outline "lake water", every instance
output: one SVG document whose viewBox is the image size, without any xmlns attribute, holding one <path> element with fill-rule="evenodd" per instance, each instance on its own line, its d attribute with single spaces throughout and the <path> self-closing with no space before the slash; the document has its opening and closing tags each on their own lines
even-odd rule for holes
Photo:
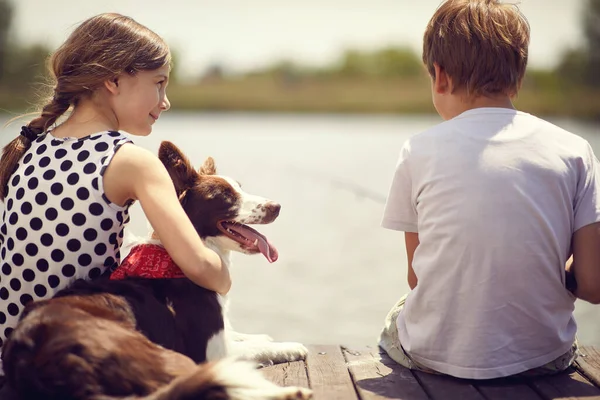
<svg viewBox="0 0 600 400">
<path fill-rule="evenodd" d="M 230 318 L 237 331 L 248 333 L 268 333 L 277 340 L 299 341 L 310 344 L 342 344 L 357 345 L 374 344 L 388 309 L 407 291 L 405 252 L 402 233 L 382 229 L 379 222 L 401 144 L 410 136 L 440 121 L 438 117 L 313 115 L 222 114 L 181 113 L 169 112 L 162 117 L 149 137 L 135 139 L 136 143 L 155 152 L 161 140 L 169 140 L 180 146 L 198 167 L 207 156 L 214 156 L 218 171 L 239 180 L 248 192 L 271 198 L 283 206 L 277 222 L 259 228 L 279 250 L 280 259 L 271 265 L 261 256 L 235 255 L 232 273 L 234 282 L 230 298 Z M 578 301 L 576 308 L 580 342 L 600 346 L 600 308 Z M 569 120 L 553 120 L 557 124 L 583 136 L 591 142 L 596 153 L 600 155 L 600 126 Z M 130 228 L 135 235 L 146 235 L 147 229 L 140 206 L 135 205 Z M 0 131 L 0 144 L 3 145 L 17 133 L 18 123 Z"/>
</svg>

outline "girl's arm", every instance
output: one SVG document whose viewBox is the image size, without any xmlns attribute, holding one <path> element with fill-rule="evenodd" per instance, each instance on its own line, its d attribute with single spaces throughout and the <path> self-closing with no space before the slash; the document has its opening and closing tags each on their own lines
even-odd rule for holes
<svg viewBox="0 0 600 400">
<path fill-rule="evenodd" d="M 138 146 L 126 144 L 121 147 L 112 160 L 104 175 L 104 186 L 106 195 L 113 203 L 122 205 L 131 199 L 138 200 L 147 218 L 169 254 L 187 277 L 198 285 L 225 295 L 231 287 L 231 279 L 227 267 L 222 264 L 220 257 L 203 243 L 178 200 L 173 183 L 166 169 L 157 156 Z"/>
<path fill-rule="evenodd" d="M 414 253 L 419 244 L 419 237 L 418 233 L 410 232 L 405 232 L 405 243 L 407 256 L 408 266 L 408 283 L 411 290 L 417 286 L 418 280 L 414 272 L 412 265 Z"/>
</svg>

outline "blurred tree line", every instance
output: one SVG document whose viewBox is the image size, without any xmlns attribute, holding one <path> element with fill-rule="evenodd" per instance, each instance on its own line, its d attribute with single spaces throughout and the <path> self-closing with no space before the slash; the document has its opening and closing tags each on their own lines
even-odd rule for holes
<svg viewBox="0 0 600 400">
<path fill-rule="evenodd" d="M 600 0 L 585 0 L 584 13 L 580 18 L 585 40 L 580 47 L 566 50 L 554 70 L 529 70 L 523 86 L 531 94 L 524 94 L 534 102 L 541 97 L 555 99 L 553 109 L 568 108 L 567 113 L 582 107 L 586 109 L 585 115 L 600 118 Z M 387 47 L 366 51 L 348 49 L 337 61 L 323 67 L 309 67 L 288 61 L 281 61 L 256 71 L 252 71 L 235 78 L 237 80 L 256 77 L 274 77 L 288 86 L 308 80 L 325 82 L 347 80 L 355 83 L 367 80 L 413 81 L 425 75 L 420 56 L 410 49 L 403 47 Z M 25 106 L 30 107 L 26 99 L 32 100 L 33 89 L 37 89 L 44 83 L 46 59 L 52 50 L 42 45 L 22 46 L 11 36 L 14 13 L 14 3 L 10 0 L 0 0 L 0 108 L 13 110 Z M 217 82 L 228 79 L 224 67 L 217 64 L 205 71 L 202 82 Z M 175 76 L 178 55 L 174 52 Z M 172 76 L 173 86 L 177 86 L 176 77 Z"/>
</svg>

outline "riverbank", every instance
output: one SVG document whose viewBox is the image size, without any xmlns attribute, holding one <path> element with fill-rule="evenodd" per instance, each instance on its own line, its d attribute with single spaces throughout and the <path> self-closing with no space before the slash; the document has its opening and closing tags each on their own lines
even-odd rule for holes
<svg viewBox="0 0 600 400">
<path fill-rule="evenodd" d="M 430 114 L 435 113 L 431 100 L 428 77 L 424 76 L 411 79 L 403 78 L 364 78 L 275 76 L 268 75 L 209 79 L 193 85 L 170 85 L 168 92 L 173 110 L 198 111 L 229 111 L 305 113 L 343 113 Z M 593 120 L 600 120 L 600 91 L 583 88 L 576 88 L 558 84 L 552 75 L 537 75 L 526 78 L 522 89 L 514 104 L 520 109 L 543 117 L 564 117 Z M 35 109 L 36 97 L 31 93 L 0 88 L 0 110 L 17 113 Z"/>
</svg>

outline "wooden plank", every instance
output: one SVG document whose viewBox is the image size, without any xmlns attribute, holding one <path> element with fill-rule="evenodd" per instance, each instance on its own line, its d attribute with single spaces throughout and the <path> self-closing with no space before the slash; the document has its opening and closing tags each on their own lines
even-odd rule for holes
<svg viewBox="0 0 600 400">
<path fill-rule="evenodd" d="M 470 381 L 454 378 L 447 376 L 431 374 L 418 371 L 413 371 L 415 376 L 431 399 L 438 400 L 453 400 L 457 399 L 464 400 L 485 400 L 482 394 L 480 394 Z"/>
<path fill-rule="evenodd" d="M 578 372 L 570 368 L 569 372 L 549 376 L 540 378 L 533 378 L 530 382 L 531 387 L 535 389 L 544 399 L 576 400 L 585 398 L 585 400 L 600 400 L 600 389 L 596 387 Z"/>
<path fill-rule="evenodd" d="M 538 400 L 542 399 L 539 394 L 526 384 L 527 380 L 507 379 L 496 379 L 496 380 L 473 382 L 472 383 L 481 394 L 488 400 L 513 400 L 517 399 L 521 400 Z"/>
<path fill-rule="evenodd" d="M 356 391 L 347 368 L 345 360 L 339 346 L 332 346 L 314 345 L 308 346 L 309 352 L 306 362 L 308 373 L 309 383 L 314 395 L 314 400 L 354 400 L 358 399 Z"/>
<path fill-rule="evenodd" d="M 296 361 L 294 362 L 283 363 L 267 367 L 261 369 L 261 371 L 266 378 L 272 382 L 280 386 L 297 386 L 309 388 L 308 377 L 306 367 L 304 361 Z"/>
<path fill-rule="evenodd" d="M 600 387 L 600 351 L 598 348 L 585 346 L 580 348 L 581 355 L 577 359 L 575 367 L 584 376 L 598 387 Z"/>
<path fill-rule="evenodd" d="M 380 353 L 379 348 L 373 348 L 369 346 L 361 348 L 341 347 L 355 386 L 362 400 L 381 400 L 385 399 L 404 400 L 427 400 L 428 396 L 410 371 L 391 360 L 384 352 Z"/>
</svg>

